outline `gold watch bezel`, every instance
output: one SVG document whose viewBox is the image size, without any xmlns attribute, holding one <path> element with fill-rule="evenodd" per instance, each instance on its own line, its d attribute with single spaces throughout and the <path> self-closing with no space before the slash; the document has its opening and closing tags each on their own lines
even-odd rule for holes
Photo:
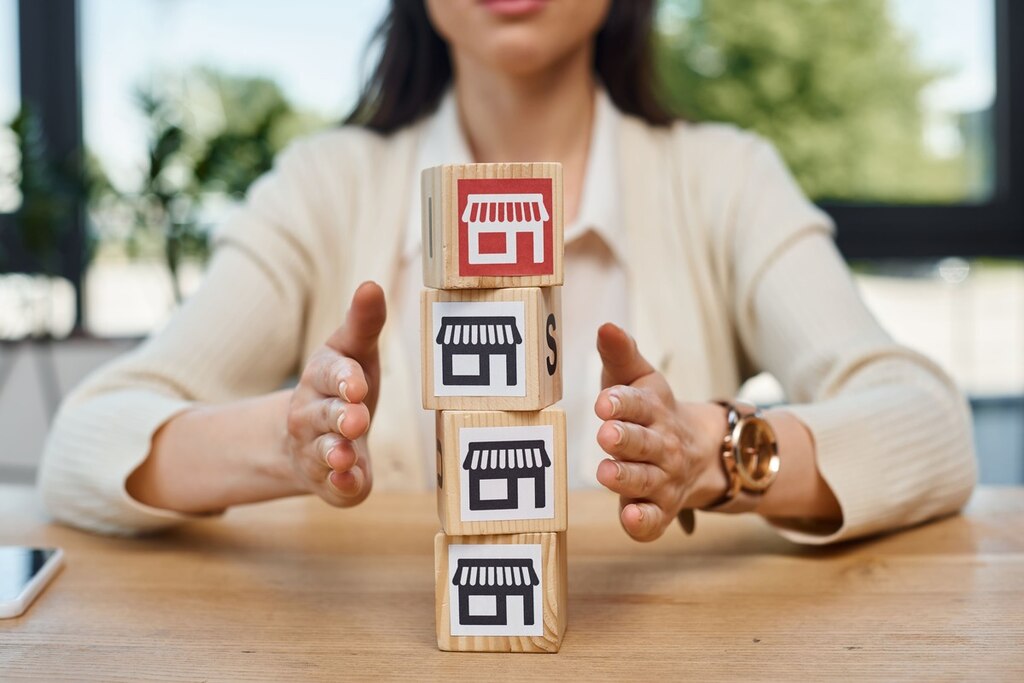
<svg viewBox="0 0 1024 683">
<path fill-rule="evenodd" d="M 777 479 L 780 463 L 777 440 L 770 423 L 757 412 L 752 415 L 740 416 L 730 432 L 729 440 L 729 454 L 730 468 L 736 476 L 738 488 L 759 493 L 765 491 Z"/>
</svg>

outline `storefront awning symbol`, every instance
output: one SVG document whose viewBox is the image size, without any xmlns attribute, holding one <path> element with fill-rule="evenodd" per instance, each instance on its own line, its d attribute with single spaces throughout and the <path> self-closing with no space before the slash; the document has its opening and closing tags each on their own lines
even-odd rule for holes
<svg viewBox="0 0 1024 683">
<path fill-rule="evenodd" d="M 438 344 L 462 347 L 494 347 L 518 345 L 523 341 L 514 316 L 490 316 L 466 317 L 444 316 L 441 321 L 440 328 L 435 340 Z"/>
<path fill-rule="evenodd" d="M 480 442 L 470 442 L 462 467 L 467 470 L 541 470 L 552 465 L 543 440 L 519 440 L 517 441 Z"/>
<path fill-rule="evenodd" d="M 518 262 L 516 234 L 523 232 L 531 234 L 533 243 L 533 263 L 543 263 L 544 257 L 543 225 L 551 218 L 540 193 L 518 194 L 470 194 L 460 219 L 469 227 L 469 246 L 468 263 L 473 264 L 510 264 Z M 505 248 L 503 252 L 491 253 L 480 253 L 480 233 L 501 233 L 505 235 Z"/>
<path fill-rule="evenodd" d="M 453 579 L 452 584 L 458 586 L 536 586 L 540 583 L 539 578 L 534 570 L 532 561 L 528 559 L 511 559 L 469 558 L 459 560 Z"/>
</svg>

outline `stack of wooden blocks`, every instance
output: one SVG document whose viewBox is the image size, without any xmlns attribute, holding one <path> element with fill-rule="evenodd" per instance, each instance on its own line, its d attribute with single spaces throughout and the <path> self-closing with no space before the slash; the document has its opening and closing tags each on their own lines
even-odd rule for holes
<svg viewBox="0 0 1024 683">
<path fill-rule="evenodd" d="M 565 412 L 551 405 L 561 399 L 561 286 L 563 279 L 563 210 L 561 165 L 554 163 L 504 163 L 437 166 L 422 172 L 424 290 L 422 297 L 423 406 L 436 412 L 438 510 L 442 528 L 434 543 L 438 647 L 450 651 L 557 652 L 566 628 L 567 588 L 566 541 L 567 509 Z"/>
</svg>

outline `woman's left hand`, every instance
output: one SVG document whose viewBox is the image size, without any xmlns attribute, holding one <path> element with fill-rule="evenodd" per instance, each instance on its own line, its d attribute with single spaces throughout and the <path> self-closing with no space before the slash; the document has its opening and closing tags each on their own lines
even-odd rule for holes
<svg viewBox="0 0 1024 683">
<path fill-rule="evenodd" d="M 699 508 L 712 504 L 724 494 L 726 481 L 719 454 L 726 427 L 725 409 L 713 403 L 695 403 L 677 402 L 665 378 L 640 353 L 634 340 L 622 328 L 606 323 L 598 331 L 597 345 L 603 361 L 602 390 L 595 404 L 595 413 L 604 421 L 597 434 L 598 444 L 613 458 L 602 460 L 597 471 L 597 479 L 604 486 L 620 495 L 620 520 L 626 532 L 637 541 L 650 541 L 659 538 L 683 508 Z"/>
</svg>

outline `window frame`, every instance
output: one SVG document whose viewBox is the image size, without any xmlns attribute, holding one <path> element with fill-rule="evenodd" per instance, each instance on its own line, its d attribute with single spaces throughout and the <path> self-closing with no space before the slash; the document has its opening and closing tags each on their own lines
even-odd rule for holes
<svg viewBox="0 0 1024 683">
<path fill-rule="evenodd" d="M 59 161 L 68 172 L 75 173 L 82 168 L 83 142 L 79 66 L 79 45 L 77 29 L 77 0 L 19 0 L 17 10 L 18 20 L 20 96 L 22 105 L 30 102 L 40 118 L 50 158 Z M 68 214 L 63 230 L 64 244 L 58 255 L 57 274 L 67 279 L 73 284 L 76 294 L 76 328 L 80 328 L 83 315 L 83 292 L 82 281 L 86 264 L 85 198 L 78 197 Z M 14 272 L 33 272 L 36 266 L 14 236 L 15 214 L 0 214 L 0 245 L 10 257 Z"/>
<path fill-rule="evenodd" d="M 820 205 L 838 224 L 837 244 L 847 259 L 930 258 L 946 256 L 1024 258 L 1024 91 L 1024 1 L 995 0 L 996 95 L 993 112 L 996 186 L 991 200 L 980 204 L 926 205 L 888 205 L 824 202 Z M 52 155 L 81 167 L 83 149 L 78 0 L 18 0 L 19 61 L 21 102 L 33 102 L 41 117 Z M 82 283 L 86 265 L 85 197 L 80 198 L 68 219 L 66 247 L 61 253 L 59 274 L 68 279 L 76 289 L 76 327 L 80 328 L 84 316 Z M 13 258 L 15 269 L 30 269 L 29 260 L 12 240 L 13 214 L 0 214 L 0 244 Z"/>
<path fill-rule="evenodd" d="M 993 197 L 987 202 L 977 203 L 906 205 L 888 205 L 823 201 L 819 205 L 837 222 L 837 244 L 847 259 L 918 258 L 934 258 L 946 256 L 1024 258 L 1024 107 L 1024 4 L 1018 0 L 994 0 L 996 92 L 993 108 L 995 183 Z"/>
</svg>

